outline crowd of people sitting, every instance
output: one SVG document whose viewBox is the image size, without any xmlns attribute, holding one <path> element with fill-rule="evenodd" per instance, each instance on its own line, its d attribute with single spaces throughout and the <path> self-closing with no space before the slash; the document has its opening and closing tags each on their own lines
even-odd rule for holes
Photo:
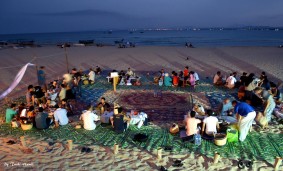
<svg viewBox="0 0 283 171">
<path fill-rule="evenodd" d="M 187 66 L 185 66 L 183 71 L 179 71 L 179 73 L 175 72 L 177 71 L 172 71 L 170 77 L 169 73 L 165 72 L 162 68 L 159 72 L 159 76 L 154 78 L 154 82 L 159 84 L 160 86 L 164 85 L 164 86 L 183 87 L 187 86 L 188 85 L 192 87 L 193 89 L 199 82 L 199 77 L 196 71 L 189 71 L 189 67 Z"/>
<path fill-rule="evenodd" d="M 256 78 L 254 73 L 250 73 L 247 77 L 247 73 L 243 73 L 239 80 L 236 78 L 237 74 L 236 72 L 231 73 L 227 79 L 223 77 L 219 70 L 213 77 L 213 84 L 216 86 L 224 86 L 230 89 L 238 88 L 238 96 L 241 102 L 233 101 L 232 103 L 229 99 L 225 99 L 220 105 L 220 111 L 205 110 L 201 105 L 197 104 L 194 106 L 193 111 L 189 113 L 185 120 L 187 138 L 191 138 L 196 133 L 198 124 L 202 124 L 198 131 L 207 136 L 213 136 L 220 128 L 218 123 L 219 119 L 213 115 L 217 112 L 219 116 L 228 116 L 237 119 L 240 133 L 240 140 L 244 141 L 252 124 L 255 120 L 259 125 L 265 127 L 272 119 L 273 112 L 278 118 L 283 118 L 283 112 L 282 95 L 278 87 L 281 86 L 269 81 L 264 71 L 262 72 L 260 78 Z M 101 69 L 97 65 L 96 69 L 90 68 L 88 75 L 81 70 L 77 71 L 74 67 L 69 74 L 65 74 L 63 79 L 50 82 L 47 86 L 37 86 L 29 85 L 26 94 L 26 104 L 22 104 L 18 107 L 13 103 L 6 111 L 6 123 L 10 122 L 25 124 L 32 123 L 37 129 L 45 129 L 54 123 L 54 127 L 67 124 L 71 121 L 67 118 L 73 114 L 72 108 L 72 104 L 76 102 L 76 98 L 82 96 L 81 87 L 86 79 L 88 85 L 95 83 L 95 75 L 101 74 Z M 147 120 L 147 114 L 138 110 L 134 109 L 129 112 L 116 104 L 112 107 L 106 102 L 104 97 L 101 100 L 96 106 L 89 105 L 86 110 L 82 112 L 80 119 L 83 121 L 85 130 L 92 130 L 96 128 L 96 122 L 109 123 L 113 126 L 114 130 L 123 131 L 131 124 L 137 125 L 139 127 L 146 124 Z M 158 77 L 153 78 L 155 82 L 162 86 L 185 87 L 187 84 L 193 88 L 198 84 L 199 78 L 198 74 L 193 71 L 189 71 L 189 67 L 185 66 L 183 71 L 178 72 L 172 71 L 171 77 L 163 68 L 159 73 Z M 119 79 L 117 84 L 124 85 L 141 85 L 140 80 L 129 67 L 127 72 L 121 71 L 118 74 Z M 114 81 L 111 77 L 109 82 Z"/>
<path fill-rule="evenodd" d="M 76 98 L 81 96 L 81 86 L 84 84 L 83 81 L 88 81 L 88 84 L 95 84 L 95 75 L 99 75 L 101 71 L 100 67 L 97 66 L 95 71 L 90 67 L 88 74 L 83 72 L 82 70 L 78 71 L 74 67 L 69 74 L 64 74 L 63 78 L 59 80 L 54 80 L 44 87 L 44 83 L 40 84 L 43 86 L 36 85 L 38 86 L 29 85 L 26 94 L 26 103 L 22 103 L 19 107 L 12 103 L 6 111 L 6 123 L 12 123 L 12 126 L 17 127 L 24 124 L 29 124 L 39 129 L 46 129 L 50 126 L 55 127 L 66 125 L 71 122 L 68 118 L 73 115 L 73 106 L 76 102 Z M 110 107 L 109 103 L 105 102 L 105 98 L 103 96 L 100 101 L 96 106 L 90 105 L 83 111 L 80 119 L 83 123 L 85 129 L 92 130 L 96 128 L 96 125 L 100 120 L 104 123 L 112 123 L 112 125 L 115 129 L 115 116 L 123 115 L 123 124 L 125 120 L 125 127 L 118 129 L 123 131 L 127 128 L 129 124 L 135 124 L 139 123 L 138 127 L 142 126 L 146 114 L 142 113 L 143 119 L 139 119 L 132 114 L 125 115 L 125 113 L 122 107 Z M 132 76 L 135 74 L 129 69 L 125 75 L 126 76 Z M 140 116 L 140 112 L 134 115 L 136 116 Z"/>
<path fill-rule="evenodd" d="M 189 113 L 187 119 L 185 120 L 186 128 L 186 138 L 191 139 L 197 130 L 203 134 L 207 136 L 211 136 L 217 133 L 220 128 L 218 122 L 219 117 L 226 116 L 230 117 L 223 117 L 231 122 L 234 122 L 233 119 L 234 118 L 239 130 L 240 134 L 239 140 L 244 141 L 253 123 L 265 128 L 272 120 L 272 114 L 281 119 L 283 118 L 283 109 L 282 94 L 279 89 L 280 85 L 276 85 L 275 83 L 268 80 L 265 72 L 262 72 L 260 77 L 256 79 L 255 74 L 252 73 L 247 76 L 247 73 L 243 73 L 239 80 L 236 79 L 237 72 L 232 72 L 227 79 L 222 76 L 220 70 L 213 76 L 213 84 L 216 86 L 224 86 L 230 89 L 238 88 L 238 97 L 241 102 L 235 101 L 231 102 L 230 99 L 226 99 L 221 103 L 218 111 L 213 112 L 217 114 L 214 117 L 211 110 L 204 111 L 206 110 L 199 104 L 194 104 L 193 111 Z M 198 130 L 196 126 L 200 126 Z M 204 128 L 206 130 L 204 133 Z"/>
<path fill-rule="evenodd" d="M 177 71 L 172 71 L 170 76 L 164 69 L 162 69 L 159 71 L 159 75 L 156 77 L 154 77 L 154 83 L 159 84 L 159 86 L 163 86 L 163 85 L 167 87 L 173 86 L 174 87 L 185 87 L 188 85 L 192 87 L 192 88 L 196 88 L 194 87 L 199 84 L 199 77 L 197 72 L 193 71 L 189 71 L 189 67 L 187 66 L 186 65 L 183 71 L 175 72 Z"/>
<path fill-rule="evenodd" d="M 35 86 L 31 85 L 27 86 L 26 98 L 26 102 L 21 104 L 20 106 L 16 106 L 14 103 L 9 106 L 11 107 L 7 109 L 5 119 L 7 123 L 15 123 L 14 126 L 18 126 L 21 124 L 32 124 L 37 128 L 41 129 L 45 129 L 49 127 L 53 123 L 55 127 L 68 124 L 70 122 L 68 116 L 73 115 L 73 105 L 76 104 L 76 99 L 82 96 L 82 92 L 81 91 L 84 79 L 93 84 L 95 80 L 95 74 L 99 75 L 101 71 L 100 67 L 97 66 L 94 73 L 94 69 L 90 68 L 89 73 L 85 73 L 81 70 L 77 71 L 77 69 L 73 68 L 70 73 L 64 75 L 62 79 L 55 80 L 47 84 L 46 83 L 45 76 L 44 67 L 40 67 L 40 69 L 38 72 L 38 82 L 39 84 Z"/>
<path fill-rule="evenodd" d="M 154 83 L 159 85 L 160 86 L 165 86 L 170 87 L 168 86 L 179 87 L 185 87 L 189 85 L 193 88 L 195 88 L 195 86 L 199 84 L 199 80 L 200 80 L 198 73 L 194 71 L 189 71 L 189 67 L 185 66 L 183 72 L 182 70 L 178 72 L 174 71 L 171 72 L 171 75 L 163 69 L 162 68 L 159 72 L 158 70 L 158 75 L 155 76 L 153 81 Z M 120 71 L 114 70 L 108 73 L 107 79 L 110 80 L 107 82 L 113 83 L 113 78 L 111 77 L 111 73 L 116 72 L 117 72 L 118 76 L 118 80 L 117 84 L 122 85 L 131 85 L 140 86 L 141 84 L 141 77 L 137 76 L 136 75 L 130 67 L 126 72 L 123 70 Z"/>
<path fill-rule="evenodd" d="M 226 133 L 227 129 L 227 124 L 223 123 L 228 123 L 233 124 L 238 123 L 237 126 L 240 133 L 239 141 L 244 141 L 251 127 L 256 116 L 256 113 L 252 106 L 244 102 L 238 102 L 235 100 L 231 102 L 229 98 L 223 100 L 223 102 L 219 104 L 219 108 L 215 111 L 209 109 L 205 110 L 200 104 L 195 104 L 191 112 L 187 112 L 189 113 L 185 117 L 184 124 L 185 122 L 186 136 L 182 135 L 183 140 L 192 140 L 196 134 L 201 134 L 204 139 L 210 140 L 214 138 L 217 133 Z"/>
<path fill-rule="evenodd" d="M 109 81 L 107 82 L 113 83 L 113 78 L 111 77 L 111 73 L 117 73 L 118 77 L 117 83 L 115 84 L 122 85 L 126 85 L 130 86 L 128 85 L 140 86 L 141 84 L 141 77 L 136 76 L 136 75 L 131 68 L 127 68 L 129 69 L 125 72 L 124 70 L 119 71 L 119 72 L 116 70 L 112 70 L 112 72 L 108 73 L 107 79 L 108 77 Z"/>
</svg>

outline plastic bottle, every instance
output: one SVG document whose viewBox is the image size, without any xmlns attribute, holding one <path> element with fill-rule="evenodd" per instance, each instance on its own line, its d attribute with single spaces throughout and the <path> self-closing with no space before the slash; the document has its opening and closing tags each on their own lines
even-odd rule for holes
<svg viewBox="0 0 283 171">
<path fill-rule="evenodd" d="M 195 133 L 195 139 L 194 137 L 195 141 L 195 145 L 199 146 L 200 144 L 201 146 L 201 140 L 202 142 L 201 137 L 201 136 L 198 130 L 196 135 Z"/>
<path fill-rule="evenodd" d="M 163 84 L 163 80 L 161 78 L 159 81 L 159 86 L 162 86 Z"/>
</svg>

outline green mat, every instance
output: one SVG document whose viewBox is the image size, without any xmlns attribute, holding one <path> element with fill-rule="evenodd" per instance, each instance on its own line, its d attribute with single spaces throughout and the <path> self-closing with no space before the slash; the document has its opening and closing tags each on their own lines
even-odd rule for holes
<svg viewBox="0 0 283 171">
<path fill-rule="evenodd" d="M 0 136 L 3 137 L 11 136 L 16 137 L 24 136 L 31 137 L 65 141 L 71 138 L 75 144 L 84 145 L 93 145 L 112 146 L 117 143 L 123 148 L 128 148 L 137 147 L 145 150 L 152 151 L 158 147 L 171 146 L 173 147 L 173 153 L 178 153 L 184 150 L 188 152 L 200 153 L 212 157 L 216 151 L 221 154 L 222 157 L 229 158 L 240 158 L 260 160 L 265 160 L 272 163 L 277 155 L 278 156 L 283 157 L 283 134 L 267 134 L 254 132 L 248 135 L 246 140 L 242 142 L 231 143 L 227 142 L 225 146 L 220 147 L 215 145 L 212 141 L 202 140 L 201 146 L 197 146 L 189 142 L 183 142 L 177 135 L 175 136 L 171 135 L 168 131 L 152 125 L 143 127 L 139 129 L 135 126 L 130 126 L 126 132 L 119 134 L 115 133 L 110 126 L 102 127 L 100 124 L 95 130 L 91 131 L 80 129 L 75 129 L 72 125 L 62 126 L 57 129 L 38 130 L 34 128 L 25 132 L 20 128 L 13 128 L 8 124 L 2 124 L 0 127 Z M 133 141 L 133 136 L 138 133 L 142 133 L 148 135 L 147 141 L 142 143 Z"/>
<path fill-rule="evenodd" d="M 8 124 L 2 124 L 0 127 L 0 136 L 5 137 L 10 136 L 19 138 L 19 137 L 24 135 L 28 137 L 41 138 L 44 140 L 52 139 L 55 141 L 59 141 L 66 142 L 66 140 L 72 139 L 75 144 L 82 145 L 90 145 L 113 146 L 116 142 L 123 148 L 130 148 L 137 147 L 145 150 L 152 151 L 160 147 L 169 146 L 173 146 L 173 153 L 189 152 L 200 153 L 212 157 L 216 151 L 226 158 L 246 158 L 260 160 L 265 160 L 271 163 L 273 163 L 276 156 L 283 157 L 283 134 L 272 134 L 253 132 L 248 135 L 247 139 L 243 142 L 231 143 L 227 142 L 226 146 L 220 147 L 216 146 L 213 142 L 209 141 L 203 140 L 201 145 L 197 146 L 189 142 L 183 142 L 178 136 L 174 136 L 169 133 L 168 130 L 152 125 L 140 128 L 138 130 L 136 126 L 130 126 L 128 130 L 121 134 L 117 134 L 112 130 L 111 126 L 102 127 L 101 125 L 92 131 L 81 129 L 76 129 L 70 125 L 64 126 L 57 129 L 38 130 L 34 128 L 28 131 L 24 131 L 20 128 L 13 128 Z M 126 89 L 137 90 L 150 90 L 161 89 L 165 91 L 196 92 L 214 93 L 212 98 L 210 100 L 212 104 L 215 100 L 219 100 L 217 94 L 222 98 L 222 95 L 235 94 L 237 90 L 228 90 L 224 88 L 212 86 L 211 84 L 211 80 L 203 80 L 194 90 L 187 88 L 160 87 L 156 85 L 152 84 L 153 76 L 149 77 L 142 77 L 142 86 L 118 86 L 117 89 L 128 90 Z M 106 75 L 100 75 L 102 76 L 97 76 L 96 83 L 92 85 L 86 85 L 82 87 L 83 98 L 78 100 L 81 102 L 91 102 L 95 103 L 102 94 L 108 90 L 112 90 L 112 84 L 107 82 Z M 148 137 L 147 141 L 141 143 L 133 141 L 133 136 L 138 133 L 143 133 L 149 136 Z M 7 104 L 0 106 L 0 118 L 3 118 L 5 111 L 8 106 Z M 13 100 L 18 104 L 25 100 L 24 97 Z"/>
</svg>

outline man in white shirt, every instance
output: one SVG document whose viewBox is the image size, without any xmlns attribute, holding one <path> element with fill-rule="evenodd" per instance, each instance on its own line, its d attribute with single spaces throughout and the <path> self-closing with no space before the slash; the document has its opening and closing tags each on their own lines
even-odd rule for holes
<svg viewBox="0 0 283 171">
<path fill-rule="evenodd" d="M 132 68 L 128 68 L 128 70 L 126 74 L 126 75 L 131 76 L 135 75 L 134 74 L 132 70 L 130 69 Z"/>
<path fill-rule="evenodd" d="M 69 121 L 69 120 L 67 116 L 67 110 L 58 106 L 58 105 L 53 106 L 56 108 L 55 113 L 54 111 L 55 127 L 59 127 L 59 125 L 64 126 L 62 125 L 67 125 Z"/>
<path fill-rule="evenodd" d="M 204 128 L 205 129 L 205 133 L 209 136 L 213 136 L 213 134 L 217 133 L 217 129 L 219 129 L 218 119 L 214 116 L 211 115 L 213 114 L 212 110 L 207 110 L 207 113 L 208 117 L 203 120 L 202 131 L 202 136 L 204 132 Z"/>
<path fill-rule="evenodd" d="M 93 111 L 93 107 L 91 105 L 88 110 L 81 115 L 80 120 L 83 120 L 84 124 L 84 129 L 89 130 L 94 130 L 96 127 L 96 125 L 95 121 L 98 121 L 99 119 L 98 115 L 95 114 L 91 111 Z"/>
<path fill-rule="evenodd" d="M 234 77 L 234 73 L 232 74 L 228 77 L 226 81 L 226 85 L 225 86 L 230 89 L 234 88 L 235 87 L 235 83 L 237 82 L 236 78 Z"/>
<path fill-rule="evenodd" d="M 88 73 L 90 83 L 93 84 L 95 81 L 95 73 L 92 68 L 88 69 L 90 70 L 89 75 Z"/>
<path fill-rule="evenodd" d="M 194 72 L 194 74 L 193 74 L 195 79 L 195 83 L 198 84 L 199 80 L 199 76 L 198 73 Z"/>
</svg>

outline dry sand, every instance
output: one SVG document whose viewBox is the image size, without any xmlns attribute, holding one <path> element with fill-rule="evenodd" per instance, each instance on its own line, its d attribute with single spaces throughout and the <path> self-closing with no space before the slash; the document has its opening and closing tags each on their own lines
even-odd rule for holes
<svg viewBox="0 0 283 171">
<path fill-rule="evenodd" d="M 69 69 L 75 68 L 85 70 L 91 67 L 100 66 L 105 70 L 120 69 L 126 70 L 129 67 L 136 71 L 149 71 L 152 75 L 163 67 L 167 72 L 183 70 L 184 66 L 188 65 L 190 70 L 194 70 L 200 74 L 202 78 L 211 77 L 219 70 L 226 74 L 236 70 L 239 74 L 245 71 L 249 73 L 252 72 L 259 76 L 262 71 L 266 71 L 268 77 L 276 82 L 283 80 L 283 49 L 271 47 L 237 47 L 203 48 L 165 47 L 140 47 L 123 49 L 119 49 L 115 47 L 72 47 L 67 49 L 67 54 L 69 62 Z M 74 149 L 69 151 L 65 142 L 57 142 L 50 147 L 45 139 L 37 139 L 27 138 L 27 147 L 22 147 L 19 140 L 12 137 L 2 137 L 0 140 L 0 158 L 1 164 L 0 169 L 9 170 L 102 170 L 158 170 L 161 164 L 170 170 L 238 170 L 237 164 L 237 160 L 225 159 L 220 159 L 219 163 L 213 165 L 213 159 L 199 154 L 195 154 L 184 151 L 177 155 L 169 152 L 163 152 L 163 160 L 157 161 L 156 151 L 150 152 L 138 149 L 122 149 L 114 158 L 113 148 L 109 147 L 95 146 L 90 146 L 94 151 L 87 154 L 81 153 L 78 146 L 74 144 Z M 29 62 L 36 64 L 46 66 L 47 78 L 50 81 L 62 76 L 66 71 L 66 60 L 64 49 L 56 47 L 42 47 L 38 48 L 10 49 L 0 49 L 0 94 L 10 85 L 13 80 L 20 67 Z M 9 96 L 13 98 L 23 94 L 27 87 L 27 85 L 36 83 L 36 71 L 35 67 L 29 67 L 23 79 L 19 85 Z M 273 170 L 272 164 L 264 162 L 255 162 L 253 170 Z M 174 159 L 183 159 L 184 166 L 180 168 L 171 166 Z M 18 142 L 14 145 L 7 145 L 5 142 L 12 139 Z M 283 127 L 277 127 L 274 129 L 268 129 L 278 131 Z M 188 56 L 189 60 L 185 60 Z"/>
<path fill-rule="evenodd" d="M 54 142 L 54 144 L 50 146 L 46 140 L 40 139 L 26 138 L 26 147 L 22 146 L 19 139 L 15 139 L 11 137 L 7 137 L 5 138 L 0 138 L 0 160 L 1 162 L 0 169 L 3 170 L 78 170 L 137 170 L 144 171 L 159 170 L 161 165 L 170 170 L 230 170 L 238 171 L 237 159 L 233 160 L 224 158 L 220 158 L 218 163 L 214 164 L 214 159 L 200 154 L 195 154 L 187 151 L 183 151 L 178 154 L 174 154 L 170 152 L 162 152 L 162 160 L 157 160 L 157 150 L 150 152 L 136 148 L 130 149 L 120 149 L 118 154 L 114 155 L 113 151 L 114 147 L 88 146 L 94 150 L 89 153 L 80 153 L 80 146 L 73 144 L 73 150 L 68 150 L 67 142 Z M 273 166 L 268 163 L 260 161 L 255 161 L 252 170 L 273 170 Z M 180 159 L 184 165 L 181 167 L 173 167 L 172 165 L 176 159 Z M 10 140 L 15 140 L 17 144 L 11 145 L 7 145 L 6 142 Z"/>
</svg>

